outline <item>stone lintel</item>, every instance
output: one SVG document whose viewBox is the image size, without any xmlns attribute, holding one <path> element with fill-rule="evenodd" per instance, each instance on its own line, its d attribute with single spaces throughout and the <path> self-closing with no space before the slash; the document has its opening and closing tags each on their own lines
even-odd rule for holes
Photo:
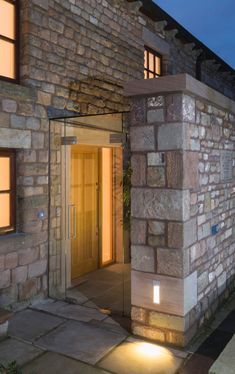
<svg viewBox="0 0 235 374">
<path fill-rule="evenodd" d="M 176 75 L 170 75 L 161 77 L 157 79 L 146 79 L 131 81 L 127 82 L 124 86 L 124 95 L 128 97 L 153 95 L 168 94 L 172 94 L 180 92 L 184 92 L 208 101 L 220 107 L 233 113 L 235 113 L 235 102 L 217 91 L 211 88 L 205 84 L 197 80 L 191 76 L 187 74 L 180 74 Z"/>
<path fill-rule="evenodd" d="M 192 273 L 184 279 L 141 272 L 136 271 L 132 271 L 132 301 L 131 299 L 132 306 L 136 306 L 145 309 L 173 315 L 183 317 L 197 304 L 197 272 Z M 160 282 L 160 304 L 154 304 L 153 299 L 153 284 L 154 280 Z"/>
</svg>

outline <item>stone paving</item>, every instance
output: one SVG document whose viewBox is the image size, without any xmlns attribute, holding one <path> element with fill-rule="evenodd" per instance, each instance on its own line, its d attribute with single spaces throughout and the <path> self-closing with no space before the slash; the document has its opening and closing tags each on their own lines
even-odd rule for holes
<svg viewBox="0 0 235 374">
<path fill-rule="evenodd" d="M 5 365 L 15 360 L 22 368 L 24 374 L 45 374 L 49 373 L 66 374 L 109 374 L 207 374 L 229 374 L 235 373 L 234 361 L 235 307 L 235 299 L 233 295 L 228 302 L 220 309 L 213 321 L 206 325 L 194 341 L 184 351 L 165 347 L 134 337 L 109 316 L 104 314 L 93 304 L 89 307 L 51 299 L 36 302 L 26 309 L 16 312 L 11 319 L 9 329 L 9 337 L 0 343 L 0 363 Z"/>
<path fill-rule="evenodd" d="M 55 373 L 60 374 L 64 373 L 99 374 L 112 373 L 119 374 L 175 374 L 181 366 L 188 354 L 181 351 L 166 348 L 133 337 L 114 320 L 96 309 L 54 300 L 48 299 L 33 304 L 31 307 L 15 313 L 10 322 L 9 337 L 0 343 L 0 363 L 6 364 L 15 360 L 23 369 L 23 374 L 40 374 Z"/>
</svg>

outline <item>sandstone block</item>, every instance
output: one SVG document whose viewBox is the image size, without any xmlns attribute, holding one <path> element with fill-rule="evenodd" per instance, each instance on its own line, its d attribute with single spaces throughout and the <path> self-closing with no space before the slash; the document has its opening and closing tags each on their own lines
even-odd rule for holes
<svg viewBox="0 0 235 374">
<path fill-rule="evenodd" d="M 147 123 L 151 124 L 152 123 L 160 123 L 164 122 L 164 109 L 155 109 L 153 110 L 148 110 L 147 115 Z"/>
<path fill-rule="evenodd" d="M 137 245 L 131 247 L 131 254 L 132 262 L 131 260 L 132 268 L 139 271 L 149 272 L 150 273 L 154 273 L 155 269 L 155 252 L 153 248 L 148 246 L 137 246 Z"/>
<path fill-rule="evenodd" d="M 131 312 L 131 317 L 133 321 L 136 321 L 145 324 L 147 322 L 148 314 L 146 310 L 142 308 L 134 307 L 132 307 Z"/>
<path fill-rule="evenodd" d="M 132 125 L 143 125 L 146 121 L 146 99 L 144 98 L 135 98 L 134 100 L 133 98 L 131 109 L 131 121 Z"/>
<path fill-rule="evenodd" d="M 132 325 L 132 329 L 134 334 L 148 339 L 157 341 L 161 342 L 165 342 L 165 333 L 162 331 L 148 326 L 138 325 L 135 321 Z"/>
<path fill-rule="evenodd" d="M 154 127 L 152 126 L 139 126 L 137 127 L 131 127 L 130 134 L 131 150 L 135 152 L 142 151 L 154 151 L 155 149 L 155 140 Z"/>
<path fill-rule="evenodd" d="M 160 221 L 148 221 L 148 233 L 152 235 L 164 235 L 165 233 L 165 223 Z"/>
<path fill-rule="evenodd" d="M 189 191 L 185 190 L 181 191 L 175 190 L 153 189 L 155 188 L 148 189 L 134 188 L 132 190 L 132 216 L 136 218 L 149 219 L 171 220 L 175 220 L 184 221 L 188 219 L 190 215 L 190 198 Z"/>
<path fill-rule="evenodd" d="M 37 294 L 37 279 L 30 279 L 25 282 L 20 284 L 19 287 L 19 297 L 20 301 L 23 301 L 29 299 Z"/>
<path fill-rule="evenodd" d="M 158 151 L 173 150 L 185 150 L 189 149 L 190 140 L 189 131 L 189 125 L 185 123 L 166 123 L 168 124 L 159 125 L 158 130 Z"/>
<path fill-rule="evenodd" d="M 173 188 L 197 188 L 199 184 L 199 176 L 198 172 L 199 158 L 199 154 L 196 152 L 184 152 L 186 153 L 178 152 L 167 152 L 167 179 L 168 187 Z"/>
<path fill-rule="evenodd" d="M 12 269 L 16 267 L 18 263 L 18 256 L 17 252 L 13 252 L 8 254 L 5 256 L 5 268 L 8 269 Z"/>
<path fill-rule="evenodd" d="M 147 182 L 148 186 L 153 187 L 164 187 L 165 185 L 165 169 L 162 167 L 148 167 L 147 172 Z"/>
<path fill-rule="evenodd" d="M 47 260 L 39 260 L 29 265 L 28 274 L 29 278 L 32 278 L 37 277 L 42 275 L 46 272 L 47 266 Z"/>
<path fill-rule="evenodd" d="M 147 160 L 148 166 L 163 166 L 165 163 L 165 154 L 160 152 L 152 152 L 147 154 Z"/>
<path fill-rule="evenodd" d="M 0 147 L 18 148 L 27 149 L 31 147 L 31 132 L 28 130 L 9 129 L 7 128 L 0 128 Z"/>
<path fill-rule="evenodd" d="M 166 245 L 166 242 L 165 235 L 148 235 L 148 245 L 154 247 L 161 247 Z"/>
<path fill-rule="evenodd" d="M 132 174 L 131 179 L 133 187 L 134 186 L 141 186 L 146 185 L 146 157 L 143 155 L 138 155 L 136 154 L 132 156 L 131 160 Z"/>
<path fill-rule="evenodd" d="M 146 221 L 133 219 L 131 221 L 131 243 L 134 244 L 146 244 L 146 239 L 147 225 Z"/>
<path fill-rule="evenodd" d="M 5 112 L 11 113 L 15 113 L 17 110 L 17 105 L 16 101 L 8 99 L 3 99 L 2 102 L 2 110 Z"/>
<path fill-rule="evenodd" d="M 178 277 L 182 278 L 188 273 L 189 267 L 189 255 L 188 251 L 178 250 L 163 248 L 158 248 L 157 251 L 157 273 L 159 274 Z"/>
<path fill-rule="evenodd" d="M 185 318 L 182 317 L 165 314 L 153 311 L 152 310 L 149 314 L 149 324 L 154 327 L 172 330 L 183 331 L 185 330 Z"/>
<path fill-rule="evenodd" d="M 147 104 L 148 108 L 156 108 L 163 107 L 164 105 L 164 97 L 162 96 L 158 96 L 154 97 L 149 97 L 147 100 Z"/>
<path fill-rule="evenodd" d="M 0 273 L 0 289 L 2 288 L 6 288 L 10 286 L 10 274 L 11 276 L 10 270 L 6 270 Z"/>
<path fill-rule="evenodd" d="M 188 247 L 194 243 L 197 239 L 197 223 L 196 218 L 195 218 L 183 223 L 175 222 L 169 222 L 168 227 L 168 246 L 171 248 L 184 248 Z"/>
<path fill-rule="evenodd" d="M 27 266 L 22 266 L 15 268 L 12 272 L 12 280 L 13 284 L 16 284 L 21 283 L 26 281 L 27 277 L 28 269 L 27 271 Z"/>
</svg>

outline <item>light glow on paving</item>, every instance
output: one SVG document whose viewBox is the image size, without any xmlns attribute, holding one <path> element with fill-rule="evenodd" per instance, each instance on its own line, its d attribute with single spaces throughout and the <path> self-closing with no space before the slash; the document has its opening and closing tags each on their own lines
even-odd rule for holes
<svg viewBox="0 0 235 374">
<path fill-rule="evenodd" d="M 162 357 L 167 357 L 169 360 L 169 355 L 170 353 L 166 348 L 153 344 L 145 342 L 138 342 L 134 344 L 134 349 L 135 349 L 137 354 L 140 355 L 151 358 Z"/>
</svg>

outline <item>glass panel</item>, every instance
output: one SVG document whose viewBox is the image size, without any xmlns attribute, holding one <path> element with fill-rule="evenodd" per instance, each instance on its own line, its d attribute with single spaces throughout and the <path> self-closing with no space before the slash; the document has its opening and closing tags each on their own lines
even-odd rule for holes
<svg viewBox="0 0 235 374">
<path fill-rule="evenodd" d="M 0 39 L 0 75 L 6 77 L 11 78 L 15 78 L 15 68 L 14 64 L 15 56 L 15 49 L 14 44 L 11 43 Z"/>
<path fill-rule="evenodd" d="M 0 228 L 2 228 L 10 226 L 10 194 L 8 193 L 3 193 L 1 194 L 0 195 Z"/>
<path fill-rule="evenodd" d="M 144 74 L 144 78 L 147 79 L 148 77 L 148 73 L 145 69 Z"/>
<path fill-rule="evenodd" d="M 154 74 L 149 72 L 149 77 L 150 79 L 155 77 Z"/>
<path fill-rule="evenodd" d="M 112 153 L 112 149 L 108 148 L 102 148 L 102 264 L 108 263 L 108 262 L 112 261 L 113 253 L 113 205 L 112 201 L 113 197 L 113 176 L 112 171 L 113 173 Z"/>
<path fill-rule="evenodd" d="M 10 190 L 10 157 L 0 157 L 0 191 L 3 191 Z"/>
<path fill-rule="evenodd" d="M 14 18 L 15 20 L 14 14 L 15 10 L 15 6 L 3 0 L 0 0 L 0 35 L 13 39 L 15 38 L 15 25 Z"/>
<path fill-rule="evenodd" d="M 155 56 L 155 60 L 156 72 L 158 75 L 161 75 L 161 58 L 157 56 Z"/>
<path fill-rule="evenodd" d="M 154 71 L 154 55 L 151 53 L 149 53 L 149 70 Z"/>
<path fill-rule="evenodd" d="M 71 124 L 81 126 L 86 132 L 86 127 L 97 128 L 109 131 L 113 131 L 122 132 L 122 126 L 123 122 L 122 115 L 121 113 L 115 113 L 113 114 L 109 114 L 93 116 L 83 116 L 75 117 L 66 120 L 67 124 Z"/>
</svg>

